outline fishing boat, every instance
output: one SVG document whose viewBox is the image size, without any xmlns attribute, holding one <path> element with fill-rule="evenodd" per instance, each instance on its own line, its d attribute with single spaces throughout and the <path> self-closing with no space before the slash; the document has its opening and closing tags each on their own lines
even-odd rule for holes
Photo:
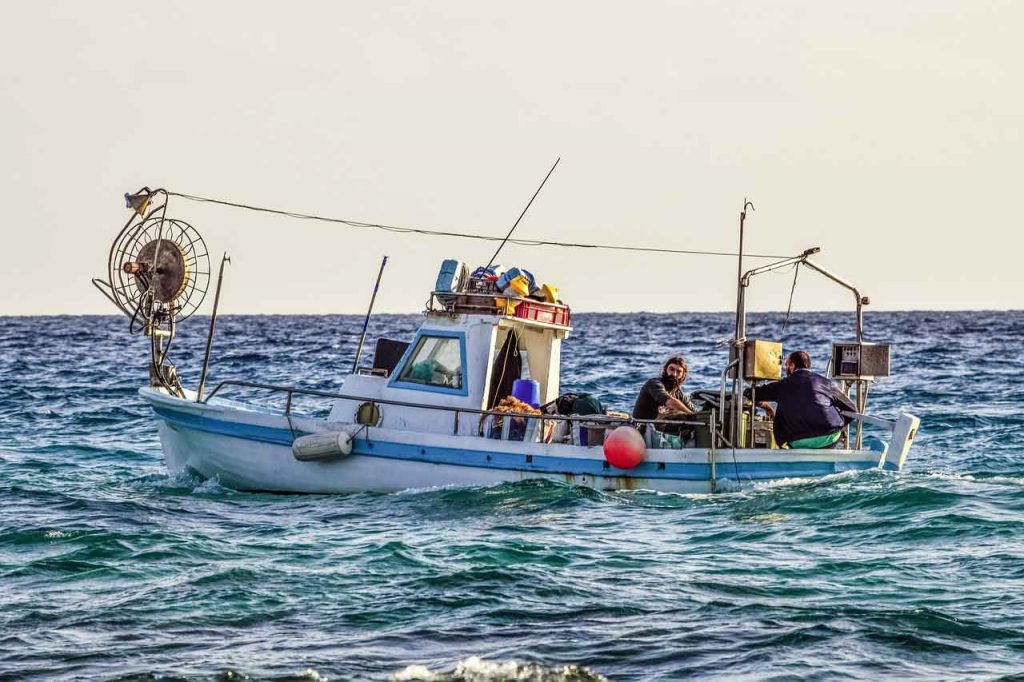
<svg viewBox="0 0 1024 682">
<path fill-rule="evenodd" d="M 784 479 L 803 479 L 869 469 L 902 470 L 920 421 L 908 413 L 887 419 L 867 414 L 867 390 L 874 378 L 889 375 L 889 346 L 865 341 L 862 309 L 869 302 L 855 287 L 812 260 L 817 248 L 749 270 L 743 270 L 742 234 L 747 205 L 741 215 L 736 330 L 717 390 L 695 395 L 697 412 L 683 420 L 638 420 L 627 414 L 575 410 L 560 386 L 561 342 L 572 333 L 571 310 L 552 289 L 539 287 L 521 272 L 500 274 L 491 264 L 475 269 L 447 260 L 430 292 L 422 322 L 411 339 L 377 339 L 371 361 L 359 364 L 365 329 L 353 368 L 336 393 L 243 380 L 224 380 L 205 390 L 227 254 L 221 260 L 203 367 L 195 390 L 185 388 L 166 354 L 177 325 L 197 310 L 213 278 L 205 242 L 191 225 L 166 215 L 170 192 L 145 188 L 125 197 L 132 214 L 109 251 L 107 278 L 92 281 L 130 320 L 131 331 L 147 336 L 151 345 L 150 382 L 138 392 L 153 409 L 168 470 L 173 474 L 189 472 L 238 490 L 307 493 L 387 491 L 444 486 L 486 486 L 532 479 L 546 479 L 604 490 L 648 490 L 685 493 L 710 493 Z M 855 299 L 855 339 L 834 344 L 830 375 L 845 394 L 855 397 L 857 410 L 844 413 L 849 422 L 835 448 L 776 448 L 770 418 L 757 409 L 757 386 L 781 377 L 782 349 L 778 342 L 745 338 L 745 293 L 756 275 L 796 265 L 812 269 L 851 291 Z M 237 394 L 257 391 L 280 397 L 280 409 L 238 399 Z M 301 399 L 318 399 L 330 407 L 326 416 L 312 416 L 294 408 Z M 885 437 L 864 436 L 865 425 L 880 431 Z"/>
</svg>

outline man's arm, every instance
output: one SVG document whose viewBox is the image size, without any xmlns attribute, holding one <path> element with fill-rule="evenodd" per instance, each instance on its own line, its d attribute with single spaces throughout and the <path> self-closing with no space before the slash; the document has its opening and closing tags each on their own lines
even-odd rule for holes
<svg viewBox="0 0 1024 682">
<path fill-rule="evenodd" d="M 693 409 L 685 403 L 673 397 L 669 396 L 663 405 L 673 410 L 690 414 L 693 413 Z"/>
<path fill-rule="evenodd" d="M 780 385 L 784 382 L 780 381 L 775 381 L 761 386 L 757 386 L 756 391 L 756 397 L 759 401 L 778 402 L 780 392 Z M 744 396 L 749 398 L 751 394 L 751 389 L 747 388 L 744 392 Z"/>
<path fill-rule="evenodd" d="M 841 412 L 844 411 L 857 412 L 856 404 L 847 396 L 840 389 L 835 383 L 830 382 L 830 391 L 832 404 Z M 844 417 L 844 421 L 849 422 L 850 418 Z"/>
<path fill-rule="evenodd" d="M 648 392 L 657 405 L 681 412 L 688 413 L 694 412 L 685 403 L 672 396 L 659 379 L 651 379 L 644 385 L 643 390 Z"/>
<path fill-rule="evenodd" d="M 781 381 L 776 381 L 762 386 L 758 386 L 756 390 L 756 396 L 758 400 L 758 407 L 764 409 L 769 419 L 775 419 L 776 410 L 768 403 L 773 402 L 778 402 L 779 389 L 778 387 Z M 750 399 L 753 392 L 751 388 L 744 389 L 744 398 Z"/>
</svg>

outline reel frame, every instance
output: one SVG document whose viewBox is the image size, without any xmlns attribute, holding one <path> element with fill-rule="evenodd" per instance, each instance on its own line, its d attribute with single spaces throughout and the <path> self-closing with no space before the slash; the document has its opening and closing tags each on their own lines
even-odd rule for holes
<svg viewBox="0 0 1024 682">
<path fill-rule="evenodd" d="M 129 334 L 145 333 L 151 340 L 150 380 L 152 386 L 160 386 L 181 398 L 185 395 L 175 367 L 166 360 L 176 329 L 176 325 L 196 312 L 204 300 L 209 287 L 211 276 L 210 257 L 205 242 L 196 229 L 184 221 L 167 217 L 168 194 L 166 190 L 144 187 L 135 193 L 125 195 L 126 203 L 132 214 L 112 243 L 107 260 L 107 280 L 93 279 L 94 285 L 129 318 Z"/>
</svg>

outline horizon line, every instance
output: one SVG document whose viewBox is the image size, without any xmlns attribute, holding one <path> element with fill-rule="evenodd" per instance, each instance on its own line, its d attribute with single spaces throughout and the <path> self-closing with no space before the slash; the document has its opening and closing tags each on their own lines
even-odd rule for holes
<svg viewBox="0 0 1024 682">
<path fill-rule="evenodd" d="M 1024 308 L 992 308 L 962 309 L 918 308 L 906 309 L 864 310 L 865 315 L 876 313 L 1023 313 Z M 724 314 L 735 315 L 735 310 L 697 311 L 649 311 L 645 310 L 629 311 L 615 311 L 572 310 L 571 315 L 638 315 L 642 314 L 657 315 L 708 314 L 715 315 Z M 340 316 L 367 317 L 365 313 L 326 312 L 322 313 L 278 312 L 234 312 L 218 314 L 218 319 L 228 317 L 248 317 L 275 316 L 279 317 Z M 0 318 L 55 317 L 120 317 L 117 312 L 109 313 L 0 313 Z M 843 309 L 823 309 L 819 310 L 804 310 L 791 312 L 791 316 L 797 314 L 818 314 L 822 313 L 855 314 L 855 310 Z M 424 311 L 411 312 L 385 312 L 373 313 L 370 317 L 383 316 L 422 316 Z M 747 312 L 747 316 L 762 314 L 786 314 L 786 310 L 760 310 Z M 209 317 L 211 313 L 197 313 L 189 317 Z"/>
</svg>

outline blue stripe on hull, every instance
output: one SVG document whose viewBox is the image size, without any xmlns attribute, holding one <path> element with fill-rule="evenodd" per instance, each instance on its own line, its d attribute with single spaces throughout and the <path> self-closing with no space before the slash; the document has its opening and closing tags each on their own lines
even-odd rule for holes
<svg viewBox="0 0 1024 682">
<path fill-rule="evenodd" d="M 604 460 L 500 452 L 438 446 L 422 446 L 384 441 L 355 439 L 353 454 L 389 459 L 449 465 L 531 472 L 542 474 L 566 474 L 613 477 L 707 481 L 710 477 L 710 465 L 698 463 L 644 462 L 630 470 L 606 467 Z M 850 470 L 863 470 L 877 467 L 877 461 L 832 462 L 828 461 L 752 462 L 732 462 L 726 450 L 721 453 L 717 466 L 717 479 L 760 480 L 822 476 Z M 294 438 L 306 434 L 299 431 L 292 432 L 287 429 L 234 422 L 177 411 L 154 405 L 155 412 L 170 425 L 239 439 L 279 445 L 290 448 Z"/>
</svg>

